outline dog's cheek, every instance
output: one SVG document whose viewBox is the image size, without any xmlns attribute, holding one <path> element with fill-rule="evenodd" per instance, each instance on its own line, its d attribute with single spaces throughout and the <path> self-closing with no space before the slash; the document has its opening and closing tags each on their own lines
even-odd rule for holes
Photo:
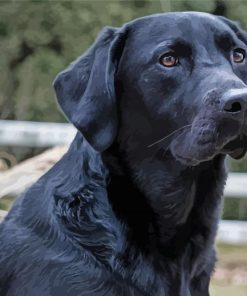
<svg viewBox="0 0 247 296">
<path fill-rule="evenodd" d="M 139 96 L 142 100 L 147 110 L 148 110 L 154 114 L 159 114 L 161 110 L 171 102 L 175 95 L 179 85 L 180 81 L 179 75 L 175 75 L 176 73 L 171 73 L 165 71 L 161 71 L 161 69 L 157 69 L 154 67 L 152 67 L 147 70 L 143 71 L 143 72 L 138 79 L 136 85 L 136 90 L 138 90 Z"/>
</svg>

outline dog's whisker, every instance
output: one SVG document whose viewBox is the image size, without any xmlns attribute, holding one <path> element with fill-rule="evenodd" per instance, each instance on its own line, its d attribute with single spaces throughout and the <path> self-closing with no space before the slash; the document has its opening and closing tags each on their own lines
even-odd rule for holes
<svg viewBox="0 0 247 296">
<path fill-rule="evenodd" d="M 164 151 L 162 155 L 162 157 L 166 157 L 165 156 L 168 151 L 170 147 L 170 144 L 169 144 Z"/>
<path fill-rule="evenodd" d="M 163 150 L 162 158 L 163 156 L 163 159 L 169 150 L 171 145 L 171 141 L 166 148 L 162 147 L 164 151 Z M 185 126 L 184 127 L 192 126 L 192 123 L 191 125 Z M 177 138 L 179 136 L 178 134 Z"/>
<path fill-rule="evenodd" d="M 156 145 L 165 140 L 179 131 L 184 129 L 188 127 L 190 127 L 193 125 L 191 124 L 187 125 L 186 125 L 180 128 L 179 128 L 176 130 L 172 132 L 168 135 L 161 139 L 147 146 L 149 148 L 150 148 Z"/>
</svg>

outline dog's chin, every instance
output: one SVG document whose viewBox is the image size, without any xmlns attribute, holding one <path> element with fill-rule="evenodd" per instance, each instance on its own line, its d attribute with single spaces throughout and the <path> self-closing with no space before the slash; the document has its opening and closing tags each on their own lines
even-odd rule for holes
<svg viewBox="0 0 247 296">
<path fill-rule="evenodd" d="M 196 166 L 203 162 L 204 162 L 208 161 L 212 159 L 218 154 L 219 154 L 217 150 L 214 145 L 210 145 L 208 144 L 203 147 L 203 149 L 197 145 L 191 146 L 189 147 L 191 148 L 182 149 L 175 146 L 173 148 L 171 145 L 171 152 L 175 159 L 181 163 L 182 164 L 188 166 Z"/>
<path fill-rule="evenodd" d="M 184 165 L 189 166 L 196 166 L 203 162 L 209 161 L 213 159 L 216 155 L 223 154 L 228 155 L 235 159 L 239 159 L 243 158 L 247 150 L 247 137 L 240 136 L 236 138 L 230 137 L 222 140 L 222 145 L 216 145 L 215 141 L 209 141 L 201 145 L 191 142 L 185 135 L 181 135 L 173 141 L 170 146 L 171 153 L 177 161 Z"/>
</svg>

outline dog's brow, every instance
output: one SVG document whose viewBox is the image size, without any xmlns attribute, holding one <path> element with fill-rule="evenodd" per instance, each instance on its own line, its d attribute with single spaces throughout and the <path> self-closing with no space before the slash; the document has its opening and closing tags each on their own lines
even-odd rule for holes
<svg viewBox="0 0 247 296">
<path fill-rule="evenodd" d="M 229 32 L 224 32 L 222 33 L 216 34 L 215 37 L 215 41 L 218 45 L 219 46 L 223 49 L 225 50 L 229 50 L 233 47 L 235 43 L 233 38 Z"/>
<path fill-rule="evenodd" d="M 191 53 L 191 44 L 186 40 L 182 38 L 172 38 L 174 39 L 169 39 L 165 40 L 157 45 L 156 48 L 157 49 L 159 49 L 165 47 L 169 47 L 174 50 L 179 51 L 177 52 L 183 54 L 187 54 Z"/>
</svg>

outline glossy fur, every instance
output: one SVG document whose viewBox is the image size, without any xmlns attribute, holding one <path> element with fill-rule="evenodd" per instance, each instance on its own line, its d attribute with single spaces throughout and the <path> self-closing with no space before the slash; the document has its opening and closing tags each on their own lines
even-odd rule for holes
<svg viewBox="0 0 247 296">
<path fill-rule="evenodd" d="M 121 28 L 107 28 L 103 31 L 90 49 L 56 78 L 54 85 L 59 104 L 67 117 L 79 131 L 69 150 L 57 164 L 17 200 L 0 227 L 0 296 L 70 296 L 95 295 L 204 296 L 209 295 L 208 286 L 216 261 L 214 242 L 221 211 L 221 200 L 226 177 L 224 162 L 226 153 L 238 158 L 245 154 L 245 106 L 236 114 L 231 114 L 222 107 L 224 100 L 230 100 L 237 91 L 243 105 L 247 99 L 247 70 L 245 64 L 232 64 L 230 53 L 234 46 L 246 48 L 246 34 L 229 20 L 203 13 L 171 13 L 150 16 L 132 21 Z M 160 55 L 172 50 L 179 54 L 179 64 L 175 67 L 167 68 L 160 64 Z"/>
</svg>

